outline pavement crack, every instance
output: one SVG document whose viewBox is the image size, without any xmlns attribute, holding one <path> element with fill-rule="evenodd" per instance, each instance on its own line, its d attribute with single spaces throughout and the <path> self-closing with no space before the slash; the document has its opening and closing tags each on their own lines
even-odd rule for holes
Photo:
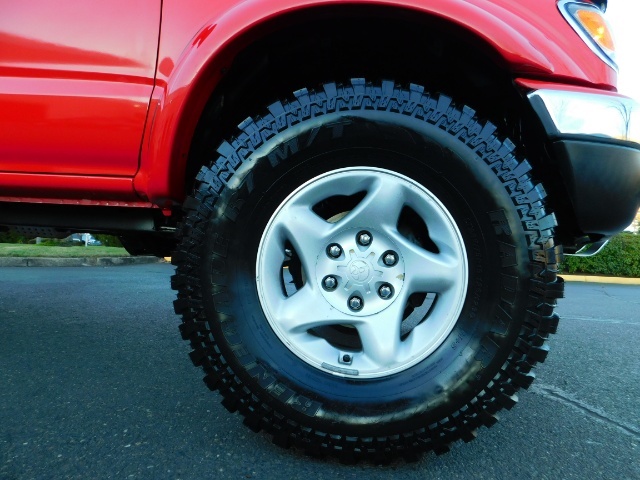
<svg viewBox="0 0 640 480">
<path fill-rule="evenodd" d="M 599 422 L 613 427 L 637 440 L 640 440 L 640 430 L 636 426 L 614 418 L 597 408 L 577 399 L 570 394 L 554 386 L 541 384 L 534 384 L 529 390 L 533 392 L 563 404 Z"/>
<path fill-rule="evenodd" d="M 600 318 L 584 316 L 570 315 L 566 316 L 562 315 L 563 320 L 573 320 L 595 322 L 602 323 L 606 323 L 627 325 L 640 326 L 640 323 L 632 321 L 627 321 L 618 319 L 606 318 Z"/>
<path fill-rule="evenodd" d="M 640 304 L 640 302 L 629 300 L 625 298 L 621 298 L 621 297 L 615 294 L 610 294 L 608 290 L 607 289 L 608 286 L 604 285 L 602 288 L 603 293 L 608 297 L 613 300 L 634 305 Z"/>
</svg>

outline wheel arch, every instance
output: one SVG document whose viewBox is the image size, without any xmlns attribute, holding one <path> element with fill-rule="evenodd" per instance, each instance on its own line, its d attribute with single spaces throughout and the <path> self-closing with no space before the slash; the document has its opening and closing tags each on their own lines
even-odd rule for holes
<svg viewBox="0 0 640 480">
<path fill-rule="evenodd" d="M 247 62 L 259 60 L 271 41 L 298 33 L 294 40 L 302 46 L 328 41 L 337 31 L 315 30 L 309 27 L 322 26 L 322 21 L 342 22 L 345 30 L 352 18 L 376 18 L 383 34 L 374 40 L 374 48 L 393 40 L 392 34 L 403 31 L 406 26 L 435 28 L 445 41 L 459 41 L 490 62 L 487 71 L 493 76 L 491 88 L 502 91 L 507 86 L 511 97 L 518 92 L 510 82 L 515 74 L 538 77 L 563 76 L 585 84 L 612 84 L 612 74 L 604 68 L 587 71 L 584 66 L 596 62 L 581 62 L 553 46 L 557 44 L 549 40 L 567 33 L 568 26 L 554 23 L 544 16 L 552 2 L 544 2 L 541 13 L 532 19 L 529 11 L 502 1 L 489 2 L 479 6 L 472 2 L 449 1 L 430 4 L 416 0 L 370 0 L 362 2 L 337 2 L 333 0 L 280 0 L 276 2 L 249 1 L 232 6 L 203 24 L 173 64 L 173 68 L 165 82 L 159 77 L 152 99 L 149 120 L 141 155 L 141 166 L 134 183 L 135 189 L 151 201 L 163 207 L 173 206 L 182 200 L 193 176 L 204 162 L 194 141 L 200 134 L 203 120 L 218 115 L 215 132 L 208 132 L 206 145 L 210 152 L 238 123 L 277 96 L 259 98 L 250 111 L 224 101 L 231 91 L 237 99 L 263 85 L 263 79 L 256 73 L 249 79 L 243 79 Z M 414 67 L 409 67 L 399 76 L 397 71 L 379 71 L 377 75 L 402 77 Z M 294 89 L 307 85 L 305 75 L 300 75 Z M 427 34 L 413 33 L 411 40 L 426 40 Z M 284 84 L 276 94 L 291 91 L 292 85 Z M 302 60 L 295 68 L 309 67 Z M 372 77 L 372 71 L 363 71 L 361 75 Z M 361 73 L 349 71 L 344 78 Z M 417 78 L 419 82 L 430 84 L 423 78 Z M 387 54 L 383 59 L 390 60 L 393 54 Z M 158 70 L 164 69 L 162 58 Z M 245 83 L 237 88 L 238 79 Z"/>
</svg>

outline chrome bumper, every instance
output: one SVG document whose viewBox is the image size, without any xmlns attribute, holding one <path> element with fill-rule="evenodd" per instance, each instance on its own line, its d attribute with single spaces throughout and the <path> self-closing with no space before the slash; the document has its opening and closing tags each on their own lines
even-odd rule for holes
<svg viewBox="0 0 640 480">
<path fill-rule="evenodd" d="M 640 104 L 631 98 L 603 93 L 591 93 L 554 89 L 539 89 L 528 94 L 528 98 L 535 110 L 541 115 L 541 105 L 546 111 L 548 118 L 541 118 L 549 136 L 554 137 L 569 135 L 586 135 L 633 142 L 640 144 Z"/>
</svg>

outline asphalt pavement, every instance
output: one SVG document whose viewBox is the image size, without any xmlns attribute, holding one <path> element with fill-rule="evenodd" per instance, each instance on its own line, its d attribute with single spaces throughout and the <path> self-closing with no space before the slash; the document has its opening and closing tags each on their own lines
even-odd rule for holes
<svg viewBox="0 0 640 480">
<path fill-rule="evenodd" d="M 230 415 L 219 403 L 221 397 L 204 387 L 201 373 L 188 360 L 188 345 L 180 339 L 168 281 L 173 269 L 168 263 L 118 267 L 0 268 L 0 479 L 162 479 L 249 478 L 308 479 L 596 479 L 640 479 L 640 286 L 570 282 L 558 311 L 563 318 L 558 334 L 552 338 L 549 358 L 537 371 L 537 380 L 512 411 L 501 413 L 501 421 L 490 429 L 482 429 L 474 443 L 456 443 L 447 455 L 426 454 L 415 464 L 399 460 L 385 467 L 368 464 L 345 466 L 333 459 L 317 460 L 295 450 L 283 450 L 271 444 L 268 436 L 249 432 L 238 415 Z"/>
</svg>

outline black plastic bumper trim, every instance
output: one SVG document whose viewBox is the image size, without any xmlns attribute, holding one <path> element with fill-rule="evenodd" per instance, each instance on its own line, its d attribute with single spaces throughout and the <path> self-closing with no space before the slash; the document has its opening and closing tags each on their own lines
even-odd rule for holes
<svg viewBox="0 0 640 480">
<path fill-rule="evenodd" d="M 593 141 L 593 137 L 588 139 L 556 139 L 552 144 L 570 200 L 574 209 L 578 226 L 586 235 L 609 237 L 625 229 L 633 220 L 640 206 L 640 149 L 612 142 Z"/>
</svg>

